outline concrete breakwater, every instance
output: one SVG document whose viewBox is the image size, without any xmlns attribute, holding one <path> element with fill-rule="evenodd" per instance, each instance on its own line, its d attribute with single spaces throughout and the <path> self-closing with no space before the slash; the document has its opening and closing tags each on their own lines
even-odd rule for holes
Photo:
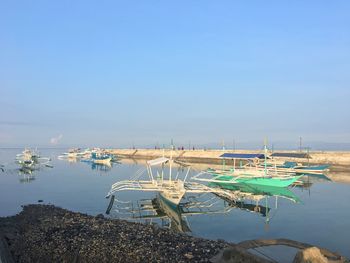
<svg viewBox="0 0 350 263">
<path fill-rule="evenodd" d="M 170 151 L 172 150 L 152 149 L 110 149 L 109 151 L 122 157 L 140 159 L 151 159 L 163 156 L 168 157 L 172 154 L 173 158 L 193 163 L 221 164 L 222 160 L 220 156 L 223 152 L 242 153 L 262 153 L 262 150 L 224 150 L 205 150 L 201 149 L 195 150 L 178 150 Z M 333 167 L 333 169 L 338 169 L 340 170 L 349 169 L 350 172 L 350 152 L 344 151 L 315 151 L 309 153 L 311 157 L 309 160 L 301 159 L 294 159 L 300 162 L 305 162 L 309 161 L 310 164 L 331 164 Z M 291 152 L 289 151 L 278 151 L 281 152 Z"/>
</svg>

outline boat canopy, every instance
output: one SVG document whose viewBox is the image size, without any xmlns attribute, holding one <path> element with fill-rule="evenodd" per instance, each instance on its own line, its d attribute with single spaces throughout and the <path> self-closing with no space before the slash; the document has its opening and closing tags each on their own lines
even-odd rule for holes
<svg viewBox="0 0 350 263">
<path fill-rule="evenodd" d="M 149 166 L 153 166 L 163 164 L 168 162 L 169 160 L 170 159 L 163 157 L 161 157 L 159 158 L 147 161 L 147 163 Z"/>
<path fill-rule="evenodd" d="M 311 156 L 307 153 L 301 153 L 285 152 L 281 153 L 277 152 L 275 153 L 273 153 L 269 156 L 273 157 L 277 157 L 294 158 L 309 158 L 310 160 Z"/>
<path fill-rule="evenodd" d="M 254 158 L 260 159 L 264 159 L 265 157 L 265 155 L 263 154 L 257 154 L 251 153 L 253 154 L 239 153 L 225 153 L 221 155 L 220 158 L 229 159 L 256 159 Z"/>
</svg>

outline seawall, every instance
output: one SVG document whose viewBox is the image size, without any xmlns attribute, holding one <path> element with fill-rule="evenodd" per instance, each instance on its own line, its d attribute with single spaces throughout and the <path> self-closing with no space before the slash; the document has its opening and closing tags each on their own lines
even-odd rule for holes
<svg viewBox="0 0 350 263">
<path fill-rule="evenodd" d="M 201 149 L 197 150 L 178 150 L 170 151 L 172 150 L 152 149 L 110 149 L 110 153 L 111 152 L 125 158 L 144 159 L 151 159 L 163 156 L 168 157 L 172 154 L 174 159 L 178 159 L 192 163 L 220 164 L 222 161 L 219 156 L 224 152 L 241 153 L 262 153 L 262 151 L 255 150 L 224 150 L 205 150 Z M 305 159 L 295 159 L 296 161 L 303 162 L 308 162 L 308 160 L 310 164 L 331 164 L 333 167 L 333 169 L 348 170 L 348 168 L 350 172 L 350 152 L 346 151 L 315 151 L 309 153 L 311 157 L 309 160 Z M 292 152 L 290 151 L 277 151 L 280 152 Z"/>
</svg>

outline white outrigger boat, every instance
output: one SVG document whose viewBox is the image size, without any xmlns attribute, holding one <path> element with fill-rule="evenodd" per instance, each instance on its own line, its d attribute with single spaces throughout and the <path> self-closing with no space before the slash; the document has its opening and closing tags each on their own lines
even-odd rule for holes
<svg viewBox="0 0 350 263">
<path fill-rule="evenodd" d="M 178 205 L 183 197 L 187 193 L 219 193 L 228 197 L 229 198 L 235 198 L 234 194 L 223 189 L 217 188 L 212 188 L 196 182 L 190 182 L 186 181 L 190 171 L 190 166 L 186 164 L 173 160 L 172 158 L 160 157 L 146 162 L 146 167 L 148 178 L 148 180 L 140 180 L 141 176 L 143 175 L 145 170 L 139 170 L 136 175 L 132 180 L 125 180 L 114 183 L 111 188 L 106 197 L 114 196 L 116 192 L 123 191 L 135 191 L 158 192 L 161 196 L 173 204 Z M 172 170 L 174 162 L 175 163 L 182 166 L 187 166 L 186 174 L 182 180 L 179 177 L 179 171 L 173 179 Z M 168 176 L 165 175 L 164 170 L 166 164 L 169 164 L 169 172 Z M 153 169 L 157 166 L 161 168 L 154 173 Z"/>
<path fill-rule="evenodd" d="M 73 149 L 69 149 L 68 152 L 63 153 L 63 154 L 57 157 L 60 159 L 76 159 L 86 157 L 90 157 L 91 153 L 91 151 L 90 149 L 86 149 L 83 151 L 82 152 L 80 148 L 71 148 Z"/>
<path fill-rule="evenodd" d="M 45 166 L 50 167 L 52 166 L 48 163 L 52 160 L 50 158 L 46 157 L 41 157 L 39 153 L 37 151 L 31 150 L 26 148 L 22 153 L 16 155 L 16 162 L 20 165 L 22 169 L 35 169 L 35 167 L 40 166 Z"/>
<path fill-rule="evenodd" d="M 168 158 L 163 157 L 152 160 L 146 162 L 146 167 L 149 180 L 138 180 L 143 175 L 144 171 L 140 170 L 140 171 L 133 180 L 126 180 L 118 182 L 112 185 L 112 186 L 106 197 L 108 198 L 115 193 L 119 191 L 124 191 L 129 190 L 136 191 L 140 191 L 159 192 L 159 194 L 174 204 L 178 204 L 184 195 L 187 191 L 194 192 L 203 192 L 203 185 L 194 183 L 185 182 L 187 177 L 189 173 L 190 167 L 188 169 L 185 177 L 183 181 L 177 178 L 172 178 L 172 165 L 174 161 Z M 165 178 L 164 173 L 164 166 L 169 163 L 169 173 L 168 178 Z M 152 170 L 154 166 L 161 166 L 161 171 L 158 171 L 154 174 Z"/>
</svg>

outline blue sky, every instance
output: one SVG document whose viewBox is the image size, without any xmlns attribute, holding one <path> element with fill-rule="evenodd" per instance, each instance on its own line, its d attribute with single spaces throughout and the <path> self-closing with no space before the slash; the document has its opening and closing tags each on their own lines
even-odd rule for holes
<svg viewBox="0 0 350 263">
<path fill-rule="evenodd" d="M 130 1 L 0 1 L 0 100 L 2 107 L 0 118 L 0 146 L 36 146 L 91 145 L 128 147 L 133 143 L 140 146 L 168 143 L 172 137 L 177 144 L 210 144 L 223 141 L 231 145 L 234 137 L 237 142 L 259 144 L 266 137 L 273 142 L 297 147 L 300 135 L 306 142 L 350 143 L 349 101 L 350 95 L 350 1 Z"/>
</svg>

